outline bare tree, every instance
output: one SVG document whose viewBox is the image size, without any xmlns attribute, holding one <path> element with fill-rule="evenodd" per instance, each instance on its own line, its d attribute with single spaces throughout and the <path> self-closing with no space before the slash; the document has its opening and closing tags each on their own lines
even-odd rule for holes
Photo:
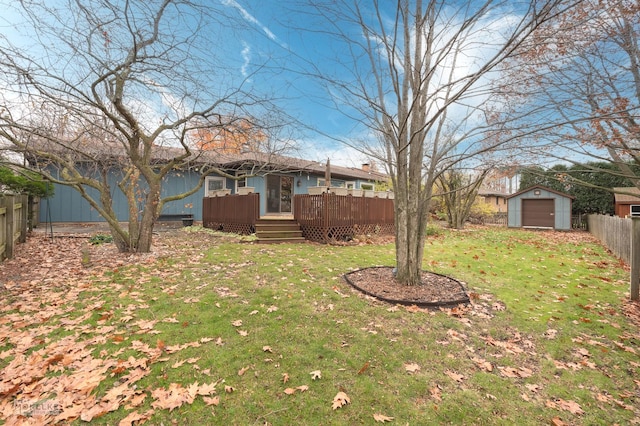
<svg viewBox="0 0 640 426">
<path fill-rule="evenodd" d="M 225 5 L 209 6 L 187 0 L 112 1 L 108 0 L 52 2 L 35 0 L 27 2 L 2 1 L 2 7 L 11 21 L 1 21 L 7 36 L 0 36 L 0 139 L 4 140 L 6 149 L 22 153 L 29 164 L 52 181 L 75 188 L 108 223 L 119 251 L 147 252 L 151 249 L 153 227 L 165 203 L 184 198 L 198 191 L 208 171 L 218 171 L 215 151 L 200 152 L 197 138 L 202 129 L 234 130 L 240 125 L 260 130 L 264 140 L 275 122 L 266 125 L 259 117 L 275 118 L 275 107 L 249 83 L 256 74 L 238 72 L 242 63 L 232 63 L 232 53 L 221 48 L 242 24 Z M 162 182 L 171 171 L 184 169 L 195 163 L 200 165 L 201 178 L 198 184 L 181 194 L 162 195 Z M 121 191 L 128 202 L 128 224 L 119 223 L 113 204 L 116 191 Z"/>
<path fill-rule="evenodd" d="M 438 176 L 436 183 L 438 194 L 442 199 L 445 211 L 446 211 L 448 224 L 451 228 L 462 229 L 471 212 L 472 207 L 476 199 L 479 190 L 485 178 L 491 169 L 476 171 L 466 171 L 455 168 L 451 168 Z"/>
<path fill-rule="evenodd" d="M 497 87 L 497 92 L 501 93 L 499 119 L 511 118 L 511 125 L 502 129 L 509 138 L 517 137 L 522 140 L 521 146 L 539 157 L 539 161 L 548 163 L 549 159 L 572 163 L 594 173 L 607 173 L 630 180 L 635 186 L 640 187 L 640 117 L 640 3 L 624 0 L 584 0 L 560 20 L 540 26 L 532 38 L 520 46 L 518 53 L 505 63 L 505 77 Z M 586 180 L 574 179 L 574 183 L 591 186 Z M 599 167 L 603 162 L 611 164 L 616 167 Z"/>
<path fill-rule="evenodd" d="M 333 72 L 319 65 L 315 72 L 323 77 L 334 93 L 339 93 L 336 106 L 369 129 L 366 137 L 377 139 L 378 145 L 352 142 L 360 149 L 385 164 L 393 185 L 395 198 L 397 281 L 410 285 L 420 283 L 428 210 L 434 184 L 438 176 L 454 165 L 496 148 L 495 140 L 487 135 L 482 105 L 487 96 L 488 82 L 495 77 L 494 71 L 539 25 L 555 17 L 570 5 L 560 1 L 530 2 L 493 1 L 471 2 L 449 2 L 441 0 L 356 1 L 313 2 L 314 9 L 324 23 L 316 27 L 319 34 L 331 36 L 335 43 L 326 46 L 340 52 L 343 68 L 335 67 Z M 348 52 L 351 56 L 347 62 L 344 57 Z"/>
</svg>

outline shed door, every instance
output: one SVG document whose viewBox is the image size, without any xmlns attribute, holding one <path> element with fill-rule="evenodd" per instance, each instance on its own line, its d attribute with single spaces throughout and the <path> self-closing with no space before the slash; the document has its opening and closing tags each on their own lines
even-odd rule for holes
<svg viewBox="0 0 640 426">
<path fill-rule="evenodd" d="M 555 227 L 554 204 L 554 199 L 522 199 L 522 227 L 542 227 L 553 228 Z"/>
</svg>

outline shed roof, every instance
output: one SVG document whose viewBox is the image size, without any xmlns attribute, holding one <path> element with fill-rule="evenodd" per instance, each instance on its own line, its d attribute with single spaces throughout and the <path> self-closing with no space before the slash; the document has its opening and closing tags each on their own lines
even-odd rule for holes
<svg viewBox="0 0 640 426">
<path fill-rule="evenodd" d="M 615 203 L 623 203 L 623 204 L 636 202 L 640 202 L 640 190 L 636 187 L 613 187 L 614 193 Z M 637 194 L 637 196 L 631 195 L 632 194 Z M 624 192 L 626 193 L 619 193 Z"/>
<path fill-rule="evenodd" d="M 540 185 L 537 185 L 530 187 L 510 195 L 506 197 L 509 199 L 515 197 L 534 190 L 537 189 L 548 191 L 558 195 L 564 197 L 572 199 L 575 199 L 575 197 L 565 193 Z"/>
</svg>

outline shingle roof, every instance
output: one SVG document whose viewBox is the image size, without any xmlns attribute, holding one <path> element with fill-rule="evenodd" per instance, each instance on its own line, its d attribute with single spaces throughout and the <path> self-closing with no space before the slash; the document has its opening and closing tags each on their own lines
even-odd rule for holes
<svg viewBox="0 0 640 426">
<path fill-rule="evenodd" d="M 190 158 L 185 161 L 192 164 L 212 164 L 221 168 L 239 168 L 245 165 L 255 165 L 280 171 L 313 173 L 314 174 L 325 174 L 325 163 L 269 153 L 251 152 L 232 154 L 213 151 L 194 151 Z M 331 165 L 331 175 L 336 178 L 387 181 L 389 177 L 383 173 L 354 168 Z M 123 148 L 116 144 L 101 143 L 99 144 L 85 145 L 81 147 L 81 151 L 85 152 L 95 159 L 102 157 L 116 157 L 123 154 Z M 168 161 L 184 153 L 183 148 L 153 146 L 153 161 L 157 163 Z M 42 142 L 34 142 L 40 149 L 50 152 L 65 151 L 61 146 Z M 89 158 L 79 156 L 79 161 L 89 161 Z"/>
<path fill-rule="evenodd" d="M 623 203 L 640 202 L 640 190 L 636 187 L 617 187 L 613 188 L 615 201 L 617 203 Z M 635 194 L 639 194 L 637 196 L 631 195 L 627 193 Z M 620 192 L 625 192 L 628 194 L 618 193 Z"/>
</svg>

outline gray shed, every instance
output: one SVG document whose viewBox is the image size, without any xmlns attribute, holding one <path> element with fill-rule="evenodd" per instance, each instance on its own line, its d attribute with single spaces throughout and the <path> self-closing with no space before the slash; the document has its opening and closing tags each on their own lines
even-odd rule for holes
<svg viewBox="0 0 640 426">
<path fill-rule="evenodd" d="M 508 227 L 536 228 L 551 229 L 562 230 L 572 230 L 571 216 L 572 212 L 572 202 L 575 197 L 541 186 L 534 186 L 511 195 L 507 198 L 508 210 Z"/>
</svg>

